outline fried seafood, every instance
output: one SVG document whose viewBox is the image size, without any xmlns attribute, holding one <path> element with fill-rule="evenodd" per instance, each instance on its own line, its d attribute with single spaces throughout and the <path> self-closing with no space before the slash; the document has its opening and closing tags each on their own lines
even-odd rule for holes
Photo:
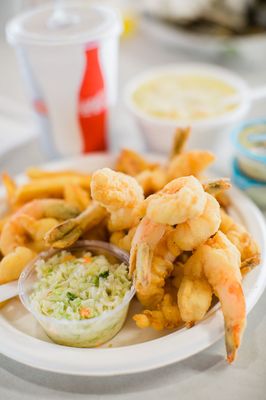
<svg viewBox="0 0 266 400">
<path fill-rule="evenodd" d="M 114 168 L 116 171 L 124 173 L 131 176 L 135 176 L 143 172 L 143 171 L 147 171 L 152 170 L 158 166 L 159 165 L 155 163 L 151 163 L 147 161 L 140 155 L 134 151 L 129 149 L 123 149 L 120 153 L 116 161 L 115 168 Z"/>
<path fill-rule="evenodd" d="M 59 224 L 46 233 L 45 238 L 46 243 L 51 246 L 57 248 L 65 248 L 71 245 L 77 241 L 82 235 L 98 225 L 106 216 L 106 210 L 97 203 L 92 201 L 87 209 L 86 209 L 81 213 L 77 216 L 69 219 Z"/>
<path fill-rule="evenodd" d="M 211 302 L 211 288 L 220 301 L 224 317 L 225 327 L 225 339 L 227 354 L 227 359 L 230 364 L 235 358 L 237 349 L 240 345 L 241 338 L 245 327 L 246 319 L 246 312 L 245 299 L 241 283 L 240 262 L 240 254 L 238 250 L 223 233 L 219 231 L 216 235 L 200 246 L 190 258 L 184 266 L 184 277 L 181 283 L 178 293 L 178 304 L 182 320 L 189 323 L 202 319 L 209 307 Z"/>
<path fill-rule="evenodd" d="M 135 177 L 138 182 L 142 188 L 146 197 L 160 190 L 166 185 L 168 181 L 166 172 L 165 168 L 161 167 L 157 167 L 151 170 L 146 170 L 140 173 Z"/>
<path fill-rule="evenodd" d="M 112 233 L 110 237 L 110 242 L 115 245 L 128 252 L 130 252 L 132 241 L 136 231 L 136 227 L 132 228 L 127 232 L 123 231 L 117 231 Z"/>
<path fill-rule="evenodd" d="M 218 178 L 214 179 L 204 180 L 202 183 L 204 190 L 209 193 L 215 197 L 218 195 L 231 188 L 232 185 L 231 184 L 229 179 L 227 178 L 223 178 L 217 179 Z"/>
<path fill-rule="evenodd" d="M 245 260 L 258 255 L 259 253 L 258 245 L 247 231 L 241 224 L 237 223 L 223 210 L 221 210 L 221 224 L 220 229 L 237 248 L 240 252 L 241 256 L 241 261 L 245 261 Z"/>
<path fill-rule="evenodd" d="M 199 216 L 203 211 L 207 200 L 201 183 L 193 176 L 184 177 L 175 179 L 166 185 L 162 190 L 148 198 L 146 212 L 146 216 L 153 221 L 159 223 L 172 225 L 179 224 L 188 220 L 189 219 Z"/>
<path fill-rule="evenodd" d="M 15 248 L 12 252 L 8 253 L 0 262 L 0 284 L 8 283 L 9 282 L 15 280 L 19 278 L 20 274 L 27 264 L 36 257 L 36 255 L 38 254 L 26 247 L 19 246 Z"/>
<path fill-rule="evenodd" d="M 204 170 L 213 162 L 215 158 L 213 154 L 209 151 L 191 150 L 193 151 L 188 151 L 180 154 L 174 157 L 170 162 L 167 169 L 168 180 L 170 181 L 176 178 L 193 175 L 194 176 L 199 177 Z"/>
<path fill-rule="evenodd" d="M 183 251 L 191 251 L 201 244 L 218 231 L 221 220 L 219 203 L 209 194 L 204 192 L 203 188 L 199 181 L 193 177 L 177 178 L 169 184 L 159 193 L 147 199 L 148 203 L 146 215 L 137 228 L 132 244 L 130 255 L 130 270 L 132 274 L 135 270 L 136 289 L 138 297 L 142 304 L 147 307 L 160 301 L 163 297 L 165 280 L 173 270 L 173 263 L 176 257 Z M 184 206 L 189 203 L 192 207 Z M 155 206 L 153 202 L 158 202 Z"/>
<path fill-rule="evenodd" d="M 183 152 L 188 140 L 191 133 L 191 128 L 189 127 L 185 127 L 187 128 L 177 128 L 174 137 L 172 147 L 170 154 L 170 160 L 174 158 L 177 154 L 178 155 Z"/>
<path fill-rule="evenodd" d="M 196 248 L 205 241 L 218 231 L 221 222 L 220 209 L 219 203 L 217 201 L 214 197 L 207 193 L 205 195 L 207 199 L 203 212 L 198 216 L 188 220 L 180 224 L 176 225 L 175 229 L 168 235 L 167 243 L 169 250 L 178 248 L 181 251 L 190 251 Z M 177 250 L 173 250 L 174 253 Z"/>
<path fill-rule="evenodd" d="M 178 327 L 182 323 L 179 310 L 177 305 L 176 294 L 166 293 L 163 297 L 162 301 L 158 304 L 156 310 L 144 310 L 142 313 L 133 315 L 133 319 L 139 328 L 146 328 L 151 327 L 156 330 L 160 331 L 164 329 L 173 329 Z"/>
<path fill-rule="evenodd" d="M 134 178 L 119 172 L 115 172 L 108 168 L 104 168 L 97 171 L 92 175 L 91 186 L 91 192 L 92 198 L 108 211 L 110 215 L 109 226 L 110 231 L 114 231 L 128 229 L 134 227 L 139 223 L 141 216 L 141 209 L 139 208 L 144 199 L 143 191 L 141 187 Z"/>
<path fill-rule="evenodd" d="M 91 199 L 88 191 L 84 189 L 80 186 L 75 184 L 67 184 L 64 188 L 63 196 L 66 202 L 76 207 L 81 211 L 84 211 L 89 205 L 91 201 Z"/>
<path fill-rule="evenodd" d="M 59 221 L 68 219 L 79 214 L 79 210 L 77 208 L 70 205 L 63 200 L 59 199 L 41 199 L 37 200 L 34 200 L 26 204 L 12 215 L 3 227 L 0 238 L 0 246 L 1 252 L 5 255 L 11 252 L 17 247 L 26 245 L 32 241 L 29 230 L 25 226 L 25 216 L 31 219 L 31 221 L 49 218 L 53 218 Z"/>
</svg>

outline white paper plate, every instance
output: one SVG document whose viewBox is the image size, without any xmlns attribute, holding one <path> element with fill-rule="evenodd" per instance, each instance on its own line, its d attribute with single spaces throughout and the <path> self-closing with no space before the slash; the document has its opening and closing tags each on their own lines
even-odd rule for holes
<svg viewBox="0 0 266 400">
<path fill-rule="evenodd" d="M 14 299 L 0 311 L 0 351 L 7 356 L 27 365 L 37 368 L 54 372 L 76 375 L 91 376 L 109 376 L 134 373 L 158 368 L 184 359 L 203 350 L 218 340 L 224 333 L 223 317 L 218 305 L 208 313 L 205 319 L 190 329 L 181 329 L 175 332 L 157 332 L 151 329 L 141 330 L 137 329 L 131 317 L 140 305 L 133 301 L 126 324 L 120 333 L 106 345 L 102 348 L 90 349 L 71 348 L 54 344 L 47 337 L 39 325 L 20 303 L 18 299 Z M 244 224 L 258 242 L 262 251 L 262 263 L 244 279 L 244 288 L 248 312 L 252 309 L 263 292 L 266 282 L 266 271 L 265 252 L 266 234 L 264 218 L 256 206 L 239 191 L 233 188 L 231 195 L 233 205 L 231 210 Z M 106 166 L 112 166 L 114 160 L 111 155 L 96 155 L 81 157 L 47 165 L 47 169 L 78 169 L 82 171 L 89 171 Z M 240 351 L 245 351 L 244 345 Z M 249 346 L 247 341 L 245 346 Z"/>
</svg>

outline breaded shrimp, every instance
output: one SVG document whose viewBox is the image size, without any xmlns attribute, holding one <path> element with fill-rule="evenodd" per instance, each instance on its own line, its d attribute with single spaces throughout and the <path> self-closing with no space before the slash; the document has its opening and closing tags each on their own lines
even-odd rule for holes
<svg viewBox="0 0 266 400">
<path fill-rule="evenodd" d="M 143 191 L 141 187 L 134 178 L 119 172 L 115 172 L 108 168 L 104 168 L 97 171 L 92 175 L 91 186 L 91 192 L 92 198 L 96 201 L 110 213 L 109 230 L 114 231 L 128 229 L 137 225 L 141 217 L 138 207 L 143 202 L 144 198 Z"/>
<path fill-rule="evenodd" d="M 164 329 L 173 329 L 177 327 L 182 323 L 179 310 L 177 304 L 176 298 L 176 294 L 166 293 L 163 297 L 162 301 L 158 304 L 156 310 L 144 310 L 142 313 L 134 315 L 133 318 L 139 328 L 146 328 L 151 327 L 156 330 L 160 331 Z"/>
<path fill-rule="evenodd" d="M 172 225 L 183 223 L 189 219 L 199 216 L 203 212 L 207 199 L 201 184 L 194 176 L 189 176 L 175 179 L 167 184 L 161 191 L 151 196 L 146 200 L 147 204 L 146 214 L 148 218 L 155 222 Z"/>
<path fill-rule="evenodd" d="M 200 244 L 205 242 L 209 237 L 217 232 L 220 224 L 220 208 L 218 202 L 210 195 L 204 192 L 202 186 L 196 178 L 191 177 L 177 179 L 170 183 L 159 193 L 160 207 L 158 215 L 153 212 L 157 209 L 153 203 L 158 200 L 157 194 L 152 196 L 147 208 L 147 215 L 141 222 L 137 228 L 132 244 L 130 256 L 130 270 L 132 274 L 135 270 L 135 284 L 138 297 L 142 304 L 146 306 L 153 303 L 155 296 L 157 301 L 163 296 L 163 288 L 165 283 L 165 279 L 169 276 L 173 269 L 173 263 L 175 259 L 183 250 L 190 251 L 194 249 Z M 180 210 L 182 206 L 184 198 L 194 202 L 192 205 Z M 199 207 L 200 200 L 204 206 L 204 208 Z M 173 213 L 169 213 L 169 202 Z M 149 214 L 149 206 L 154 206 Z M 177 221 L 185 221 L 174 226 Z M 192 219 L 193 211 L 196 216 Z M 195 186 L 197 191 L 192 192 Z M 177 194 L 173 192 L 175 187 Z M 194 212 L 198 210 L 198 215 Z"/>
<path fill-rule="evenodd" d="M 174 230 L 168 236 L 167 244 L 170 250 L 177 247 L 180 251 L 190 251 L 196 248 L 214 234 L 218 231 L 221 221 L 220 208 L 219 204 L 215 198 L 211 194 L 206 193 L 205 195 L 207 198 L 206 204 L 202 214 L 183 223 L 176 226 Z"/>
<path fill-rule="evenodd" d="M 245 327 L 246 317 L 246 312 L 245 299 L 241 283 L 240 262 L 240 254 L 238 250 L 223 233 L 219 231 L 215 236 L 211 238 L 197 249 L 184 266 L 184 278 L 181 283 L 178 293 L 178 304 L 182 320 L 188 323 L 193 323 L 202 318 L 209 308 L 211 299 L 211 292 L 213 291 L 220 301 L 224 317 L 225 327 L 225 338 L 228 362 L 231 363 L 235 358 L 236 352 L 240 345 L 241 337 Z"/>
<path fill-rule="evenodd" d="M 159 165 L 155 163 L 151 163 L 145 160 L 143 156 L 134 151 L 130 149 L 123 149 L 120 153 L 118 157 L 115 165 L 115 169 L 116 171 L 124 173 L 131 176 L 135 176 L 139 174 L 144 171 L 153 170 L 154 168 L 158 166 Z"/>
<path fill-rule="evenodd" d="M 251 236 L 247 231 L 242 225 L 237 223 L 223 210 L 221 210 L 221 224 L 220 229 L 237 248 L 240 252 L 241 256 L 241 261 L 244 261 L 249 258 L 259 255 L 259 249 L 257 244 Z"/>
<path fill-rule="evenodd" d="M 28 239 L 28 233 L 25 229 L 23 222 L 25 222 L 24 216 L 31 217 L 32 219 L 37 220 L 48 218 L 54 218 L 60 221 L 78 215 L 80 211 L 75 207 L 70 205 L 63 200 L 55 199 L 38 199 L 30 202 L 21 207 L 17 212 L 15 212 L 5 224 L 1 233 L 0 240 L 0 246 L 1 252 L 5 255 L 11 252 L 17 247 L 26 245 Z M 47 229 L 51 228 L 50 223 Z"/>
<path fill-rule="evenodd" d="M 213 162 L 215 158 L 213 154 L 207 151 L 194 150 L 192 151 L 184 152 L 174 157 L 170 162 L 168 166 L 168 170 L 167 172 L 168 176 L 168 180 L 171 180 L 177 178 L 191 175 L 199 177 L 202 172 Z"/>
<path fill-rule="evenodd" d="M 125 231 L 117 231 L 112 233 L 110 237 L 110 241 L 111 243 L 116 245 L 122 249 L 129 252 L 131 248 L 132 242 L 134 236 L 136 231 L 136 227 L 132 228 L 126 233 Z"/>
</svg>

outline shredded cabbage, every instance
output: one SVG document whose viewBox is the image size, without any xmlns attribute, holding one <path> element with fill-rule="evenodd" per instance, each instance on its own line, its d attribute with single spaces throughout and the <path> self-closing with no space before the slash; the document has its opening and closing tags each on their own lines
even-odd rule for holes
<svg viewBox="0 0 266 400">
<path fill-rule="evenodd" d="M 36 262 L 37 279 L 30 297 L 33 306 L 35 310 L 46 316 L 53 317 L 57 319 L 79 320 L 92 318 L 100 315 L 106 311 L 112 310 L 120 304 L 131 286 L 131 282 L 128 275 L 128 270 L 126 264 L 111 264 L 105 256 L 101 255 L 92 256 L 92 254 L 87 252 L 78 257 L 67 251 L 62 251 L 46 261 L 40 260 Z"/>
</svg>

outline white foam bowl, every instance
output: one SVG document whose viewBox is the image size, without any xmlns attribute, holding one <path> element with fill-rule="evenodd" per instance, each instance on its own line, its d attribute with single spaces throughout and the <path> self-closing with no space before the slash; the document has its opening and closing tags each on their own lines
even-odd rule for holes
<svg viewBox="0 0 266 400">
<path fill-rule="evenodd" d="M 246 116 L 251 104 L 250 90 L 246 82 L 239 76 L 223 68 L 208 64 L 190 63 L 183 63 L 157 67 L 139 75 L 129 82 L 125 89 L 125 101 L 129 110 L 134 117 L 142 133 L 145 138 L 149 149 L 158 152 L 169 152 L 175 131 L 179 127 L 191 126 L 192 133 L 188 144 L 190 148 L 203 148 L 211 150 L 215 150 L 222 134 L 229 136 L 232 129 L 232 125 L 240 121 Z M 167 75 L 169 73 L 178 75 L 187 74 L 212 77 L 225 82 L 233 87 L 239 96 L 239 106 L 234 110 L 219 116 L 197 121 L 193 120 L 179 121 L 152 116 L 139 108 L 133 100 L 133 93 L 144 83 L 163 75 Z"/>
</svg>

